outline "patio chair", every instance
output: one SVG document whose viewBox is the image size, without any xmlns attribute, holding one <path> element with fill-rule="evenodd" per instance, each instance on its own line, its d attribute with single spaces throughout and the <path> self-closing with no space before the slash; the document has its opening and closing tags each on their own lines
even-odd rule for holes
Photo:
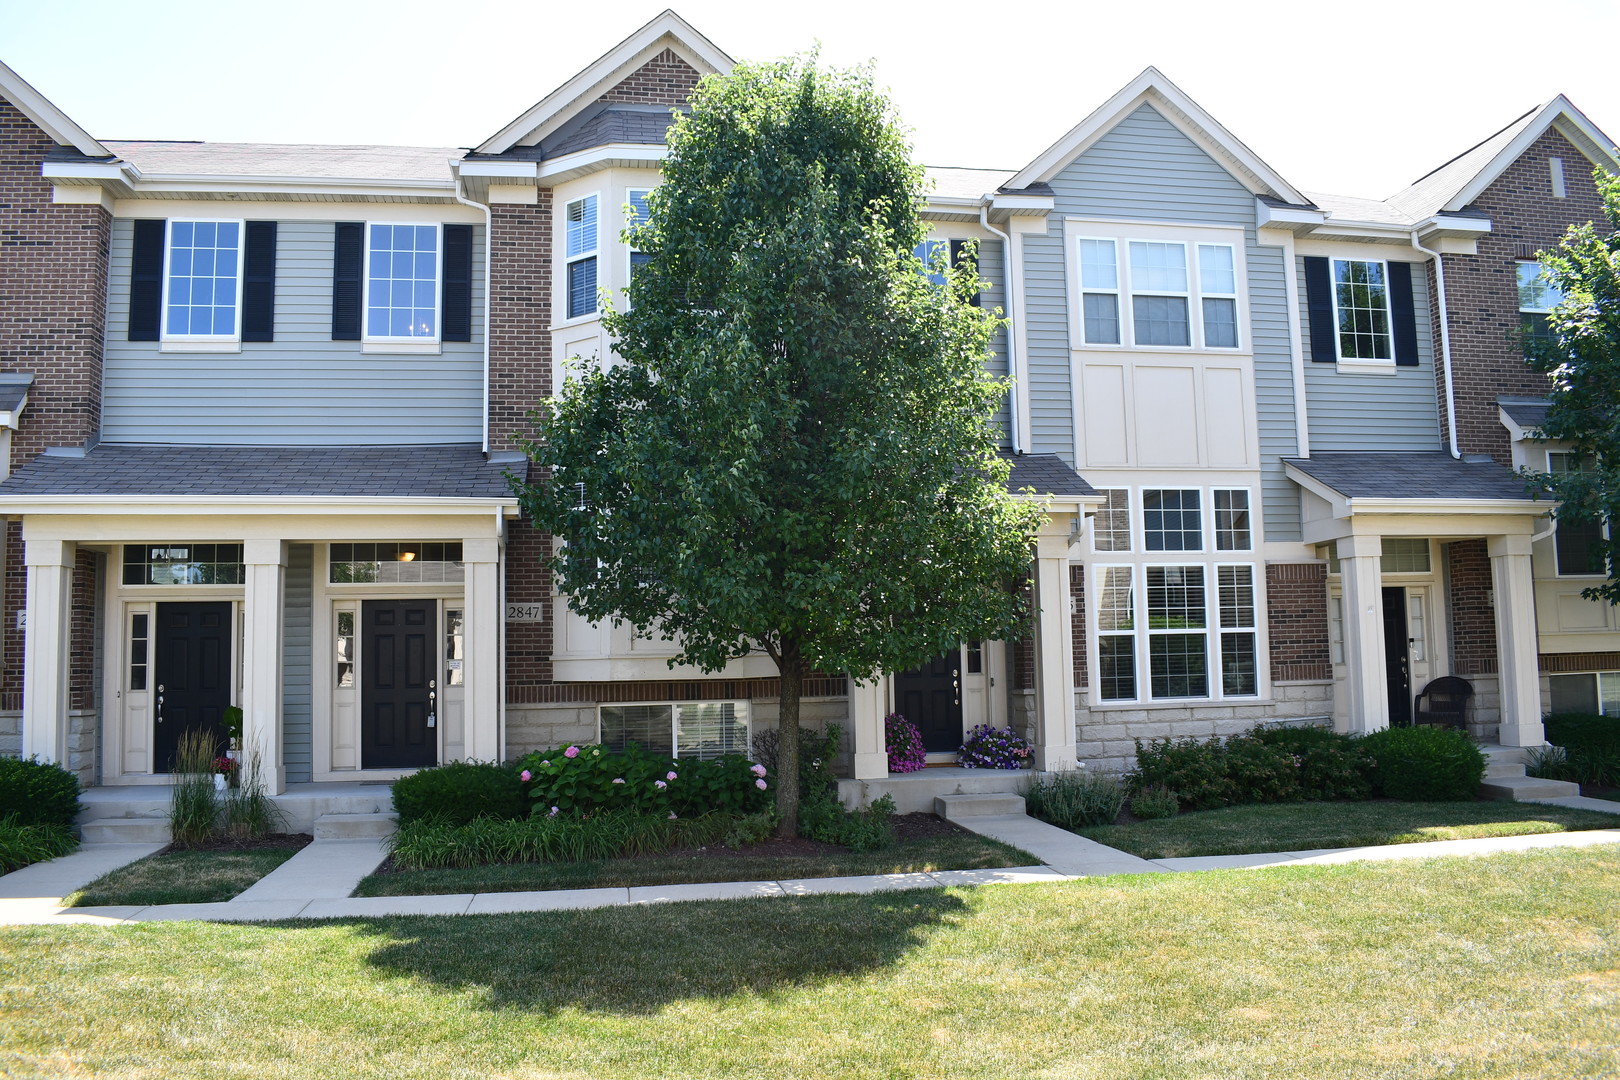
<svg viewBox="0 0 1620 1080">
<path fill-rule="evenodd" d="M 1459 677 L 1448 676 L 1435 679 L 1428 684 L 1418 697 L 1414 709 L 1413 724 L 1451 727 L 1465 731 L 1468 705 L 1474 693 L 1471 683 Z"/>
</svg>

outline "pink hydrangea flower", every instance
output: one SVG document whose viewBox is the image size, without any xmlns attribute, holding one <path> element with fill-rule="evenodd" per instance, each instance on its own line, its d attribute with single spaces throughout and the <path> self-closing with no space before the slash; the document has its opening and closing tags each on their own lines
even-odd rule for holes
<svg viewBox="0 0 1620 1080">
<path fill-rule="evenodd" d="M 540 764 L 545 766 L 549 768 L 551 766 L 551 762 L 547 761 L 542 761 Z"/>
<path fill-rule="evenodd" d="M 766 774 L 767 770 L 763 765 L 755 763 L 751 767 L 751 772 L 757 777 L 763 778 Z"/>
<path fill-rule="evenodd" d="M 548 816 L 553 817 L 557 816 L 560 811 L 558 806 L 552 806 Z"/>
<path fill-rule="evenodd" d="M 677 779 L 677 772 L 671 771 L 666 774 L 666 780 L 673 781 Z"/>
<path fill-rule="evenodd" d="M 755 786 L 759 789 L 764 791 L 767 787 L 767 782 L 763 779 L 755 779 Z"/>
<path fill-rule="evenodd" d="M 525 769 L 520 774 L 520 780 L 523 782 L 528 782 L 532 780 L 532 775 L 530 771 Z"/>
<path fill-rule="evenodd" d="M 571 759 L 577 757 L 579 753 L 579 749 L 574 746 L 570 746 L 564 751 L 564 756 Z"/>
<path fill-rule="evenodd" d="M 660 790 L 664 789 L 668 786 L 666 782 L 662 780 L 655 780 L 655 787 Z"/>
<path fill-rule="evenodd" d="M 625 780 L 622 778 L 616 778 L 611 782 L 614 784 L 624 784 Z"/>
<path fill-rule="evenodd" d="M 673 820 L 677 819 L 678 815 L 672 811 L 668 815 L 668 819 Z"/>
</svg>

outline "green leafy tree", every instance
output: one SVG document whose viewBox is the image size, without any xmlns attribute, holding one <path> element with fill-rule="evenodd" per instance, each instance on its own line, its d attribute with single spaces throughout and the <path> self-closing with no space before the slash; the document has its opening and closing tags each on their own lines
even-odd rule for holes
<svg viewBox="0 0 1620 1080">
<path fill-rule="evenodd" d="M 1571 227 L 1557 248 L 1537 253 L 1547 279 L 1565 298 L 1549 315 L 1547 335 L 1526 335 L 1525 348 L 1532 366 L 1550 376 L 1550 408 L 1539 432 L 1544 438 L 1569 443 L 1572 468 L 1555 473 L 1527 472 L 1532 491 L 1549 492 L 1561 503 L 1554 513 L 1557 521 L 1590 530 L 1594 564 L 1607 569 L 1608 581 L 1582 590 L 1586 598 L 1620 604 L 1620 549 L 1613 532 L 1603 538 L 1593 526 L 1620 522 L 1620 179 L 1599 170 L 1593 173 L 1604 203 L 1608 229 L 1589 223 Z"/>
<path fill-rule="evenodd" d="M 706 78 L 671 131 L 662 184 L 651 194 L 649 219 L 626 231 L 646 260 L 634 272 L 628 310 L 605 317 L 621 362 L 578 366 L 556 397 L 537 409 L 529 450 L 538 480 L 518 490 L 525 512 L 560 540 L 549 561 L 572 610 L 592 620 L 612 619 L 677 642 L 679 662 L 712 672 L 754 651 L 768 653 L 782 676 L 777 804 L 784 836 L 797 834 L 800 696 L 811 672 L 847 672 L 858 679 L 913 666 L 966 640 L 1012 636 L 1028 617 L 1021 588 L 1041 510 L 1006 493 L 1009 464 L 998 458 L 992 418 L 1007 389 L 983 370 L 998 316 L 968 303 L 978 284 L 971 269 L 933 261 L 934 284 L 913 252 L 923 238 L 922 177 L 888 103 L 863 71 L 821 71 L 812 56 Z"/>
</svg>

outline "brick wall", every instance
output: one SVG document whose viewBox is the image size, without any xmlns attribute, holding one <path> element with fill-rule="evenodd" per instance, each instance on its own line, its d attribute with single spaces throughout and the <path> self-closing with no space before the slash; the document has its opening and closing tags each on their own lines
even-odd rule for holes
<svg viewBox="0 0 1620 1080">
<path fill-rule="evenodd" d="M 490 380 L 489 422 L 491 450 L 508 450 L 515 447 L 514 435 L 528 434 L 526 414 L 551 393 L 551 340 L 548 328 L 552 320 L 552 199 L 550 190 L 541 189 L 536 205 L 495 204 L 491 209 Z"/>
<path fill-rule="evenodd" d="M 1070 567 L 1071 609 L 1071 621 L 1074 687 L 1083 689 L 1088 686 L 1086 628 L 1086 610 L 1084 584 L 1085 578 L 1085 565 L 1080 563 L 1072 563 Z"/>
<path fill-rule="evenodd" d="M 1549 129 L 1470 206 L 1489 215 L 1493 231 L 1479 240 L 1476 255 L 1443 256 L 1449 309 L 1458 441 L 1462 452 L 1488 454 L 1505 464 L 1511 464 L 1507 431 L 1499 421 L 1495 399 L 1500 395 L 1538 395 L 1546 392 L 1545 379 L 1525 365 L 1517 338 L 1519 327 L 1516 263 L 1557 242 L 1569 225 L 1604 219 L 1588 161 L 1563 135 Z M 1549 164 L 1551 156 L 1563 159 L 1567 198 L 1552 197 Z M 1445 425 L 1444 386 L 1440 382 L 1441 420 Z M 1437 364 L 1437 378 L 1444 378 Z"/>
<path fill-rule="evenodd" d="M 697 71 L 669 49 L 665 49 L 629 76 L 602 95 L 599 100 L 603 102 L 638 104 L 683 104 L 695 88 L 700 77 Z"/>
<path fill-rule="evenodd" d="M 1449 621 L 1453 674 L 1462 676 L 1494 674 L 1498 671 L 1494 608 L 1491 600 L 1492 576 L 1486 541 L 1481 538 L 1455 542 L 1445 545 L 1450 602 Z"/>
<path fill-rule="evenodd" d="M 1266 567 L 1267 611 L 1271 680 L 1275 682 L 1330 679 L 1332 675 L 1330 658 L 1327 601 L 1326 565 L 1322 563 L 1269 563 Z"/>
<path fill-rule="evenodd" d="M 1541 654 L 1538 659 L 1540 670 L 1544 673 L 1575 673 L 1597 671 L 1620 671 L 1620 652 L 1590 652 L 1583 653 Z"/>
</svg>

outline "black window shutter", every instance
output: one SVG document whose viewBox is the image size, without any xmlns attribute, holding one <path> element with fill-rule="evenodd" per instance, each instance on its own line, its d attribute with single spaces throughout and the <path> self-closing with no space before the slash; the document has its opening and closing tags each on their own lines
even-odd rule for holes
<svg viewBox="0 0 1620 1080">
<path fill-rule="evenodd" d="M 338 222 L 335 226 L 332 304 L 332 340 L 357 341 L 361 339 L 361 319 L 364 222 Z"/>
<path fill-rule="evenodd" d="M 1391 261 L 1387 263 L 1393 327 L 1393 341 L 1396 366 L 1415 366 L 1419 364 L 1418 343 L 1411 263 Z"/>
<path fill-rule="evenodd" d="M 471 342 L 472 226 L 467 224 L 445 224 L 443 228 L 443 259 L 441 308 L 442 330 L 441 339 L 446 342 Z"/>
<path fill-rule="evenodd" d="M 950 262 L 953 267 L 961 266 L 965 257 L 968 241 L 960 239 L 950 239 Z M 980 292 L 976 290 L 972 295 L 969 301 L 972 306 L 980 306 L 981 302 Z M 977 259 L 975 258 L 972 268 L 976 276 L 978 271 Z"/>
<path fill-rule="evenodd" d="M 133 222 L 133 236 L 128 325 L 128 341 L 156 341 L 160 340 L 163 274 L 166 234 L 166 220 L 138 219 Z"/>
<path fill-rule="evenodd" d="M 1334 306 L 1328 259 L 1323 257 L 1307 257 L 1303 259 L 1305 271 L 1308 319 L 1310 331 L 1311 359 L 1315 362 L 1338 362 L 1338 344 L 1334 313 Z"/>
<path fill-rule="evenodd" d="M 273 221 L 250 221 L 246 223 L 245 236 L 242 326 L 242 341 L 247 342 L 274 342 L 275 284 L 276 266 L 277 223 Z"/>
</svg>

